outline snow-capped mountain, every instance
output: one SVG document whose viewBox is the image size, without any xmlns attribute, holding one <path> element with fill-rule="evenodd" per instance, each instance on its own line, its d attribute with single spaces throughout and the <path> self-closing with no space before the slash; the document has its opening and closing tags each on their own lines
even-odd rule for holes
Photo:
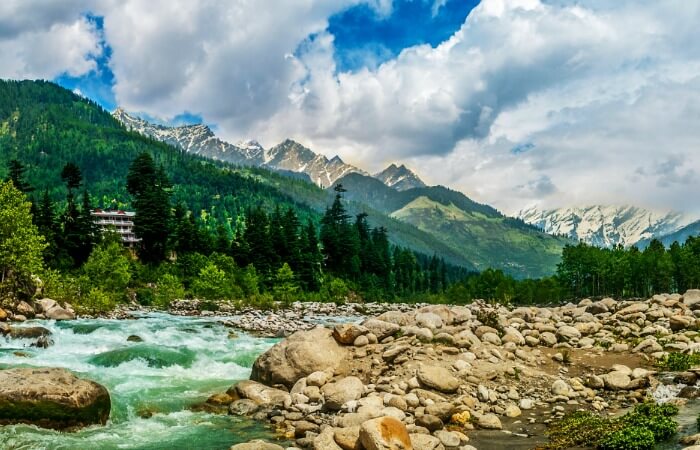
<svg viewBox="0 0 700 450">
<path fill-rule="evenodd" d="M 242 141 L 235 144 L 228 143 L 216 137 L 212 130 L 207 125 L 190 125 L 171 127 L 154 124 L 129 114 L 120 107 L 112 113 L 115 118 L 131 130 L 182 149 L 187 152 L 240 165 L 263 166 L 273 169 L 307 174 L 313 182 L 324 188 L 331 186 L 334 182 L 349 173 L 367 174 L 360 169 L 345 163 L 337 156 L 329 160 L 326 156 L 317 154 L 297 142 L 288 139 L 278 145 L 266 150 L 255 140 Z"/>
<path fill-rule="evenodd" d="M 399 166 L 393 163 L 382 171 L 373 175 L 373 177 L 381 181 L 386 185 L 400 191 L 408 190 L 412 188 L 425 187 L 426 185 L 415 173 L 402 164 Z"/>
<path fill-rule="evenodd" d="M 518 216 L 523 220 L 542 229 L 549 234 L 564 235 L 596 246 L 611 247 L 620 244 L 626 247 L 632 246 L 642 241 L 674 233 L 690 223 L 690 219 L 682 214 L 674 212 L 660 213 L 640 208 L 629 206 L 605 206 L 598 205 L 585 207 L 540 210 L 533 208 L 521 211 Z"/>
<path fill-rule="evenodd" d="M 356 173 L 365 174 L 367 173 L 358 168 L 343 162 L 340 157 L 336 156 L 329 160 L 326 156 L 314 153 L 313 151 L 292 140 L 288 139 L 282 143 L 267 150 L 265 160 L 265 166 L 280 170 L 286 170 L 307 173 L 313 182 L 325 188 L 331 186 L 337 180 L 349 173 Z"/>
<path fill-rule="evenodd" d="M 219 139 L 208 126 L 199 124 L 170 127 L 151 123 L 140 118 L 132 116 L 119 107 L 113 112 L 113 116 L 130 130 L 177 147 L 187 152 L 213 159 L 244 165 L 260 165 L 264 163 L 265 152 L 262 146 L 253 140 L 234 145 Z"/>
</svg>

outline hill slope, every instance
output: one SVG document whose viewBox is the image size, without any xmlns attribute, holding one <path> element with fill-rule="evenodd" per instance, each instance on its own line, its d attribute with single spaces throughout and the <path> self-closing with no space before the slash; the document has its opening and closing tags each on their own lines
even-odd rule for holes
<svg viewBox="0 0 700 450">
<path fill-rule="evenodd" d="M 506 217 L 492 207 L 475 202 L 459 192 L 440 186 L 416 188 L 397 191 L 372 178 L 358 174 L 350 174 L 339 180 L 348 191 L 348 198 L 367 204 L 391 216 L 428 233 L 466 257 L 480 270 L 490 267 L 498 268 L 520 277 L 538 277 L 552 274 L 560 258 L 562 249 L 570 240 L 549 235 L 517 219 Z"/>
<path fill-rule="evenodd" d="M 66 194 L 59 174 L 65 162 L 74 162 L 82 169 L 86 184 L 96 206 L 105 207 L 114 206 L 128 208 L 130 199 L 126 191 L 125 180 L 129 165 L 140 152 L 147 151 L 164 167 L 173 185 L 173 200 L 184 202 L 193 212 L 203 211 L 221 220 L 231 222 L 248 207 L 259 204 L 271 210 L 276 206 L 295 208 L 301 219 L 311 218 L 318 222 L 322 213 L 332 200 L 330 193 L 303 179 L 289 177 L 261 168 L 246 166 L 242 167 L 199 157 L 126 129 L 108 113 L 94 103 L 51 83 L 26 81 L 0 81 L 0 178 L 10 159 L 17 158 L 26 165 L 28 182 L 36 188 L 37 194 L 47 188 L 54 200 L 62 200 Z M 351 212 L 368 211 L 370 225 L 387 227 L 392 242 L 429 255 L 436 253 L 451 263 L 473 268 L 467 259 L 426 232 L 392 218 L 366 205 L 351 202 L 348 206 Z"/>
</svg>

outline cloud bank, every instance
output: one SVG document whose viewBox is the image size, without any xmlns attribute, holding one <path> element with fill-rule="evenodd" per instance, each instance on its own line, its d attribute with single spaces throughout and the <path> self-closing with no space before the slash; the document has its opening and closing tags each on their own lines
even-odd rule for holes
<svg viewBox="0 0 700 450">
<path fill-rule="evenodd" d="M 114 74 L 113 93 L 126 109 L 168 119 L 187 111 L 211 123 L 229 140 L 254 137 L 271 146 L 289 136 L 329 155 L 337 154 L 372 171 L 393 160 L 405 161 L 431 183 L 443 183 L 511 213 L 530 205 L 557 206 L 590 203 L 632 203 L 648 207 L 682 209 L 700 214 L 689 192 L 700 192 L 700 38 L 700 4 L 681 0 L 641 1 L 483 0 L 449 39 L 436 46 L 422 45 L 406 48 L 396 58 L 352 72 L 338 71 L 333 56 L 339 51 L 328 28 L 328 18 L 356 4 L 369 4 L 381 18 L 392 15 L 391 0 L 223 1 L 70 1 L 46 7 L 45 2 L 9 1 L 0 5 L 0 77 L 53 78 L 65 72 L 75 77 L 91 72 L 107 44 L 112 52 L 107 64 Z M 102 30 L 89 19 L 91 15 L 104 17 Z M 430 1 L 436 14 L 447 1 Z"/>
</svg>

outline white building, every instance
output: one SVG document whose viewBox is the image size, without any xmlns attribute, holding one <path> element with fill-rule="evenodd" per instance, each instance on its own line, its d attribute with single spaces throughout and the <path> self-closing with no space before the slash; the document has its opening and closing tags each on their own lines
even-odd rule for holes
<svg viewBox="0 0 700 450">
<path fill-rule="evenodd" d="M 102 232 L 113 231 L 119 234 L 123 243 L 129 247 L 133 247 L 136 243 L 141 241 L 136 236 L 133 230 L 135 213 L 133 212 L 118 210 L 106 210 L 96 209 L 90 212 L 94 219 L 95 224 L 99 226 Z"/>
</svg>

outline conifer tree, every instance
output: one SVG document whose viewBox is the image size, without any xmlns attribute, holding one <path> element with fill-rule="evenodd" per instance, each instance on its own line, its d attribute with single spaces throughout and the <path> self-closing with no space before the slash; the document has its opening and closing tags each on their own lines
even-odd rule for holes
<svg viewBox="0 0 700 450">
<path fill-rule="evenodd" d="M 322 256 L 319 248 L 319 244 L 316 229 L 310 218 L 304 229 L 300 239 L 301 261 L 301 266 L 299 274 L 300 281 L 305 289 L 311 291 L 317 291 L 320 287 L 321 268 Z"/>
<path fill-rule="evenodd" d="M 127 189 L 134 199 L 133 203 L 136 214 L 134 221 L 134 232 L 141 241 L 138 247 L 138 252 L 141 259 L 146 262 L 152 263 L 161 261 L 165 259 L 170 232 L 170 184 L 162 168 L 157 168 L 153 159 L 148 153 L 144 152 L 133 161 L 127 177 Z"/>
<path fill-rule="evenodd" d="M 13 159 L 8 162 L 8 176 L 7 180 L 12 182 L 15 187 L 22 193 L 27 194 L 31 193 L 34 189 L 25 180 L 25 174 L 26 168 L 18 159 Z"/>
</svg>

